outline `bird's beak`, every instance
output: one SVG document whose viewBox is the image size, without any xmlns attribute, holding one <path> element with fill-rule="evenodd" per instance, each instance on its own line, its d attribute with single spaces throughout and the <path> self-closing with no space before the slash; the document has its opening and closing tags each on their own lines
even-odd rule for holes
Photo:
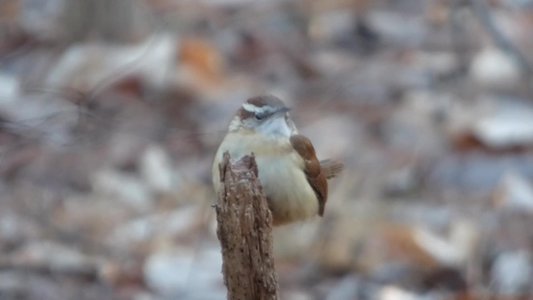
<svg viewBox="0 0 533 300">
<path fill-rule="evenodd" d="M 290 111 L 291 109 L 287 107 L 283 107 L 279 109 L 275 112 L 275 114 L 280 115 L 285 114 L 285 113 Z"/>
</svg>

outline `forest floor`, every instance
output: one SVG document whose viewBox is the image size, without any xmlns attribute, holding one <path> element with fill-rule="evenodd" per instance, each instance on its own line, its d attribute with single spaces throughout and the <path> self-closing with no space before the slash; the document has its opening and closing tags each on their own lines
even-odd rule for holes
<svg viewBox="0 0 533 300">
<path fill-rule="evenodd" d="M 166 0 L 130 1 L 131 11 L 89 8 L 77 15 L 63 7 L 65 1 L 0 1 L 0 248 L 0 299 L 226 299 L 221 272 L 221 259 L 212 204 L 216 200 L 211 185 L 212 157 L 236 109 L 249 97 L 262 94 L 275 94 L 289 105 L 299 131 L 312 140 L 320 158 L 335 158 L 345 162 L 344 174 L 330 182 L 330 193 L 324 217 L 275 229 L 274 245 L 282 299 L 533 299 L 533 1 L 383 1 L 271 1 L 261 4 L 243 0 L 191 1 Z"/>
</svg>

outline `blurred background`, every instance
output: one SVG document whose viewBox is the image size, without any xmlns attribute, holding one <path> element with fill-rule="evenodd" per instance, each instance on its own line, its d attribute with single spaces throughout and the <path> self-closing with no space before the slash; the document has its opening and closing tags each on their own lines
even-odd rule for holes
<svg viewBox="0 0 533 300">
<path fill-rule="evenodd" d="M 527 0 L 331 0 L 258 1 L 242 0 L 0 0 L 0 299 L 225 299 L 219 244 L 216 238 L 210 168 L 213 155 L 235 110 L 249 97 L 261 94 L 275 94 L 292 107 L 298 129 L 312 140 L 320 158 L 338 158 L 346 164 L 343 175 L 330 182 L 330 195 L 324 217 L 276 229 L 274 245 L 282 299 L 387 299 L 533 299 L 533 1 Z"/>
</svg>

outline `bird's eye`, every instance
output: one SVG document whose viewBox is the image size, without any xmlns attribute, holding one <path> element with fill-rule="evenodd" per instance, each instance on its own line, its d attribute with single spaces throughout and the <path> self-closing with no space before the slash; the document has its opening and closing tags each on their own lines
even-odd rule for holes
<svg viewBox="0 0 533 300">
<path fill-rule="evenodd" d="M 265 114 L 255 114 L 255 119 L 258 120 L 263 120 L 268 116 Z"/>
</svg>

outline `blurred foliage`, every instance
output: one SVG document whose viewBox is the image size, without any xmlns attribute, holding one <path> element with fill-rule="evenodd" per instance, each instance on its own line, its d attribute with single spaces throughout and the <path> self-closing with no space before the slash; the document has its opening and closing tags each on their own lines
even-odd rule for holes
<svg viewBox="0 0 533 300">
<path fill-rule="evenodd" d="M 233 113 L 246 98 L 260 94 L 274 94 L 290 104 L 298 129 L 312 140 L 320 156 L 342 159 L 346 167 L 343 176 L 332 182 L 325 217 L 275 230 L 276 263 L 284 299 L 530 299 L 533 293 L 533 184 L 533 95 L 530 70 L 533 59 L 533 2 L 526 0 L 473 0 L 337 1 L 279 0 L 262 3 L 244 0 L 114 0 L 9 0 L 0 2 L 0 299 L 225 299 L 219 247 L 214 230 L 210 168 L 212 156 Z"/>
</svg>

